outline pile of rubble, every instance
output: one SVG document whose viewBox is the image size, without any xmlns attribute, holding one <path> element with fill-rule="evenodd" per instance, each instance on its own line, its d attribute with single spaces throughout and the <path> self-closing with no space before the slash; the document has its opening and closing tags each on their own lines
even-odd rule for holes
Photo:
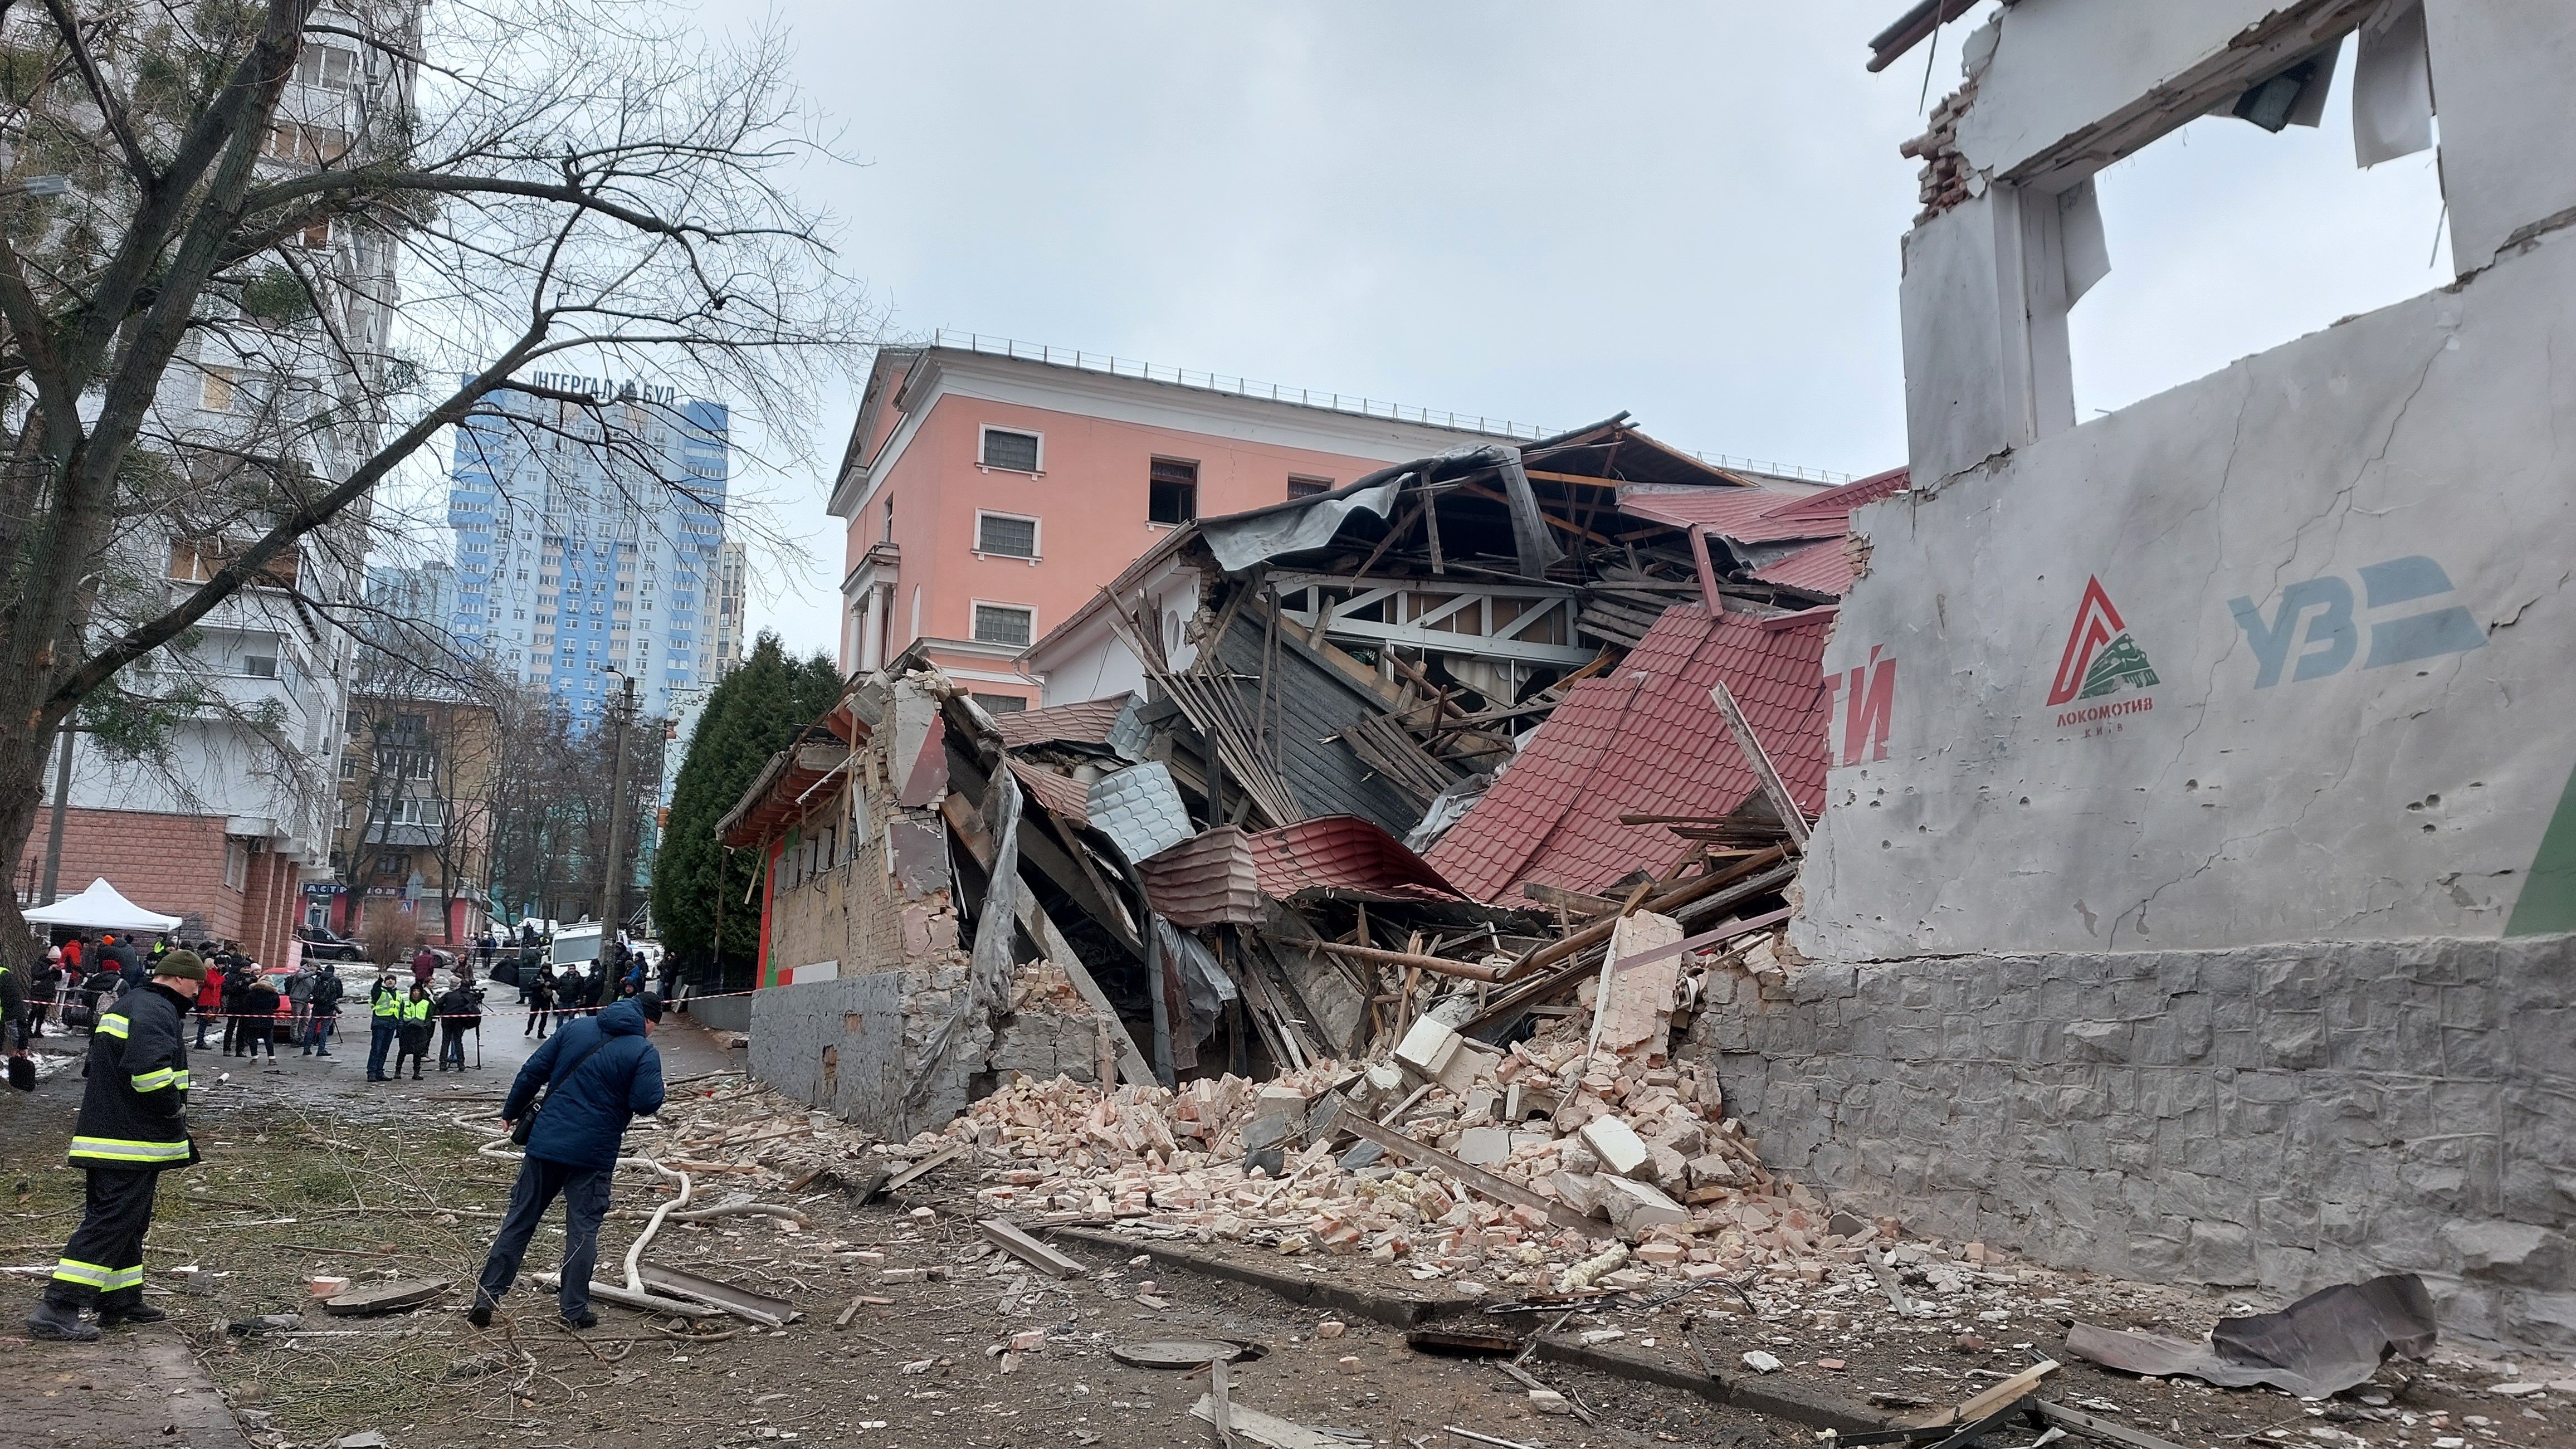
<svg viewBox="0 0 2576 1449">
<path fill-rule="evenodd" d="M 1258 1084 L 1233 1075 L 1102 1091 L 1070 1080 L 1017 1077 L 981 1099 L 942 1134 L 922 1133 L 906 1156 L 964 1141 L 984 1150 L 989 1167 L 980 1202 L 1022 1221 L 1129 1220 L 1207 1240 L 1272 1245 L 1280 1252 L 1361 1255 L 1408 1266 L 1417 1278 L 1492 1282 L 1539 1291 L 1737 1276 L 1761 1268 L 1814 1283 L 1895 1228 L 1833 1213 L 1813 1191 L 1773 1177 L 1709 1074 L 1668 1057 L 1672 1015 L 1697 988 L 1677 952 L 1630 978 L 1614 971 L 1606 1008 L 1588 981 L 1591 1014 L 1543 1018 L 1545 1028 L 1500 1050 L 1463 1036 L 1442 1017 L 1462 1018 L 1475 1002 L 1470 990 L 1416 1022 L 1386 1059 L 1354 1068 L 1324 1060 Z"/>
</svg>

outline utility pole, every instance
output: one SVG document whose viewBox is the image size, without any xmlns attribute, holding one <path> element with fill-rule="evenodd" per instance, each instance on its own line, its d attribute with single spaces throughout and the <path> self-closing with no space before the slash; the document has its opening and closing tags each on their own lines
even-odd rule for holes
<svg viewBox="0 0 2576 1449">
<path fill-rule="evenodd" d="M 616 711 L 616 733 L 606 875 L 602 891 L 602 952 L 603 970 L 613 965 L 614 945 L 620 927 L 624 879 L 623 858 L 628 812 L 627 773 L 630 737 L 636 711 L 635 680 L 626 676 Z"/>
<path fill-rule="evenodd" d="M 59 875 L 67 818 L 67 800 L 71 777 L 72 756 L 75 740 L 74 715 L 67 712 L 59 731 L 58 757 L 40 894 L 39 905 L 51 905 L 57 900 Z"/>
</svg>

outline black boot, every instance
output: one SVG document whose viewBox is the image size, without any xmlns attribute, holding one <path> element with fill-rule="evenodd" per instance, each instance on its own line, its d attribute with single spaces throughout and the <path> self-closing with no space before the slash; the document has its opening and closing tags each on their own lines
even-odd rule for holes
<svg viewBox="0 0 2576 1449">
<path fill-rule="evenodd" d="M 101 1336 L 98 1328 L 82 1321 L 77 1306 L 57 1303 L 50 1298 L 42 1299 L 34 1312 L 27 1319 L 28 1334 L 32 1339 L 71 1342 L 95 1342 Z"/>
<path fill-rule="evenodd" d="M 154 1324 L 168 1321 L 172 1315 L 139 1299 L 133 1302 L 111 1305 L 102 1301 L 98 1319 L 99 1329 L 112 1329 L 131 1324 Z"/>
</svg>

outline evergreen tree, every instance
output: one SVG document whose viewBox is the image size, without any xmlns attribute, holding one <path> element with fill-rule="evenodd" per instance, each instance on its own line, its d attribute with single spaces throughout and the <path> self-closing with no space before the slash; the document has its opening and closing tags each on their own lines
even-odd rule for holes
<svg viewBox="0 0 2576 1449">
<path fill-rule="evenodd" d="M 662 844 L 655 858 L 651 889 L 654 918 L 666 946 L 688 963 L 718 958 L 726 984 L 749 984 L 756 964 L 760 905 L 755 892 L 747 904 L 745 893 L 758 876 L 759 861 L 724 850 L 715 837 L 715 825 L 735 806 L 772 755 L 837 702 L 842 681 L 834 662 L 820 653 L 802 662 L 790 660 L 775 635 L 762 633 L 749 657 L 712 690 L 676 780 Z M 719 911 L 725 928 L 718 942 Z"/>
</svg>

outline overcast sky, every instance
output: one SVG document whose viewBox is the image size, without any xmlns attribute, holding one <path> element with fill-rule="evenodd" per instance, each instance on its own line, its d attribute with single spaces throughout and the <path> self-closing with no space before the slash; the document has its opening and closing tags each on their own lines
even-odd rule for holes
<svg viewBox="0 0 2576 1449">
<path fill-rule="evenodd" d="M 699 11 L 712 29 L 776 23 L 792 32 L 803 87 L 858 165 L 814 167 L 804 184 L 834 212 L 846 256 L 906 335 L 946 327 L 1548 426 L 1575 426 L 1627 408 L 1650 433 L 1680 447 L 1862 474 L 1904 461 L 1897 245 L 1916 209 L 1916 168 L 1896 148 L 1922 128 L 1925 51 L 1869 76 L 1864 42 L 1905 7 L 1901 2 L 1499 3 L 910 3 L 792 0 L 773 6 L 716 2 Z M 2105 174 L 2100 185 L 2114 271 L 2077 309 L 2075 334 L 2080 415 L 2122 405 L 2304 332 L 2449 280 L 2430 154 L 2356 172 L 2342 78 L 2321 129 L 2270 136 L 2240 121 L 2207 118 Z M 778 525 L 809 540 L 809 563 L 774 562 L 755 586 L 752 618 L 806 650 L 834 641 L 840 540 L 819 474 L 769 489 Z M 850 397 L 829 405 L 816 456 L 836 459 L 856 409 Z M 1983 12 L 1942 35 L 1931 98 L 1956 85 L 1958 40 Z"/>
</svg>

